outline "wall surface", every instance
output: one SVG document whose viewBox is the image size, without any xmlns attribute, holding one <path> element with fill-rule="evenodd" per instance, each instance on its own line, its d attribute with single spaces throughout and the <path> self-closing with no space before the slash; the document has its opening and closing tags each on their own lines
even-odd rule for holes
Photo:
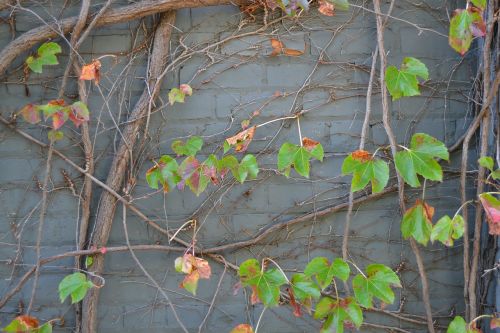
<svg viewBox="0 0 500 333">
<path fill-rule="evenodd" d="M 191 218 L 198 220 L 198 243 L 207 248 L 249 238 L 264 228 L 347 201 L 350 178 L 341 175 L 341 164 L 347 153 L 357 149 L 366 106 L 366 93 L 372 57 L 376 44 L 374 16 L 368 3 L 353 1 L 357 5 L 332 17 L 319 16 L 314 9 L 298 20 L 277 21 L 255 34 L 262 25 L 262 13 L 255 18 L 242 15 L 238 7 L 230 6 L 178 11 L 171 56 L 191 53 L 172 67 L 150 120 L 147 144 L 134 150 L 137 162 L 130 171 L 136 182 L 132 195 L 136 206 L 164 227 L 174 231 Z M 417 57 L 429 67 L 430 79 L 422 85 L 422 96 L 390 103 L 393 127 L 401 144 L 407 143 L 413 132 L 426 132 L 451 145 L 463 134 L 468 118 L 468 101 L 476 67 L 468 58 L 462 59 L 447 45 L 447 14 L 457 7 L 454 1 L 423 0 L 418 2 L 402 0 L 397 1 L 385 35 L 389 64 L 399 65 L 405 56 Z M 153 159 L 172 152 L 169 145 L 175 140 L 198 134 L 206 141 L 201 154 L 220 153 L 223 139 L 239 132 L 241 122 L 259 110 L 251 124 L 258 124 L 307 109 L 300 122 L 302 135 L 321 141 L 327 155 L 323 163 L 313 162 L 310 180 L 294 174 L 288 179 L 276 172 L 276 152 L 284 141 L 299 143 L 296 121 L 279 121 L 258 129 L 248 152 L 256 155 L 263 170 L 257 180 L 238 185 L 227 179 L 219 186 L 210 185 L 208 191 L 198 197 L 187 190 L 162 194 L 148 188 L 144 176 Z M 103 58 L 102 79 L 99 87 L 89 85 L 92 135 L 97 163 L 96 177 L 105 180 L 123 125 L 143 88 L 147 64 L 145 54 L 154 20 L 150 19 L 96 29 L 80 49 L 84 61 L 104 55 L 114 55 Z M 0 133 L 0 295 L 6 293 L 33 263 L 41 192 L 37 185 L 43 177 L 46 153 L 3 126 Z M 352 258 L 360 268 L 377 261 L 398 270 L 404 286 L 387 310 L 424 316 L 420 281 L 409 243 L 401 238 L 397 196 L 389 195 L 355 207 L 349 251 Z M 186 326 L 194 333 L 206 315 L 216 289 L 220 290 L 202 332 L 227 332 L 238 323 L 256 323 L 263 306 L 250 304 L 248 291 L 232 292 L 237 280 L 233 271 L 213 262 L 213 279 L 201 281 L 195 298 L 177 286 L 183 277 L 175 273 L 173 263 L 178 253 L 140 252 L 137 256 L 166 290 Z M 160 294 L 143 275 L 127 252 L 106 255 L 105 285 L 101 292 L 99 333 L 180 332 L 179 326 Z M 273 257 L 286 272 L 300 271 L 311 257 L 322 255 L 331 258 L 340 256 L 345 215 L 343 211 L 286 227 L 253 247 L 223 253 L 226 259 L 237 265 L 249 257 Z M 55 158 L 50 186 L 50 201 L 42 242 L 43 257 L 75 249 L 81 175 L 60 159 Z M 428 271 L 433 311 L 437 317 L 463 312 L 463 280 L 461 242 L 454 247 L 447 249 L 437 245 L 421 249 Z M 31 74 L 29 86 L 22 84 L 22 71 L 13 71 L 8 80 L 0 85 L 0 112 L 5 118 L 29 102 L 41 103 L 56 97 L 63 67 L 55 66 L 40 75 Z M 33 314 L 44 319 L 64 316 L 65 324 L 56 331 L 70 332 L 74 323 L 73 306 L 58 301 L 57 284 L 73 265 L 71 257 L 43 268 Z M 445 166 L 445 182 L 428 184 L 425 195 L 436 208 L 436 215 L 453 214 L 459 205 L 457 155 Z M 315 332 L 320 324 L 309 317 L 294 318 L 288 306 L 267 310 L 259 332 Z M 372 325 L 396 326 L 411 332 L 426 332 L 425 326 L 398 319 L 396 314 L 368 312 L 363 332 L 385 331 Z M 369 150 L 389 144 L 382 126 L 379 84 L 375 82 L 368 143 Z M 132 244 L 169 244 L 167 240 L 130 213 L 126 217 Z M 56 147 L 83 166 L 79 132 L 68 125 L 65 139 Z M 0 312 L 2 325 L 13 317 L 21 304 L 27 304 L 32 291 L 30 282 Z M 195 93 L 183 104 L 167 105 L 168 89 L 189 82 Z M 16 36 L 43 23 L 29 10 L 19 10 L 16 15 Z M 289 48 L 304 50 L 302 57 L 271 56 L 270 38 L 278 38 Z M 46 5 L 28 7 L 50 22 L 61 10 L 63 1 L 53 1 Z M 125 244 L 120 206 L 117 211 L 109 246 Z M 46 129 L 19 122 L 20 128 L 45 141 Z M 0 24 L 0 46 L 5 47 L 12 37 L 8 24 Z M 74 196 L 60 173 L 66 169 L 77 188 Z M 75 0 L 61 16 L 77 15 L 79 7 Z M 409 189 L 407 195 L 410 205 L 421 193 Z M 101 188 L 95 187 L 93 211 L 97 208 Z M 67 64 L 68 47 L 63 41 L 64 49 L 60 64 Z M 190 241 L 191 231 L 180 231 L 180 238 Z M 74 79 L 68 92 L 77 94 Z"/>
</svg>

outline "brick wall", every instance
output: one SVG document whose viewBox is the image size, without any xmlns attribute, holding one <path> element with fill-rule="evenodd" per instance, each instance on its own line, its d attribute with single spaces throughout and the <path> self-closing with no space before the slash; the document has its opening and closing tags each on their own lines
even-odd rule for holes
<svg viewBox="0 0 500 333">
<path fill-rule="evenodd" d="M 376 45 L 374 16 L 369 12 L 356 7 L 330 18 L 319 16 L 313 11 L 302 18 L 299 25 L 288 19 L 263 32 L 229 40 L 206 52 L 198 52 L 175 66 L 167 77 L 156 112 L 151 115 L 149 146 L 134 151 L 140 163 L 132 171 L 138 178 L 133 194 L 136 206 L 165 228 L 177 228 L 190 218 L 196 218 L 201 225 L 198 242 L 206 246 L 223 244 L 250 237 L 263 227 L 346 201 L 350 179 L 341 175 L 340 168 L 345 154 L 357 148 L 365 110 L 365 97 L 372 52 Z M 393 15 L 401 20 L 389 20 L 386 36 L 389 63 L 399 66 L 404 56 L 419 57 L 430 70 L 431 80 L 424 85 L 421 96 L 391 103 L 393 126 L 399 142 L 406 143 L 414 132 L 426 132 L 452 145 L 464 131 L 469 109 L 467 102 L 475 67 L 471 59 L 462 60 L 447 45 L 447 11 L 457 7 L 453 1 L 424 0 L 414 5 L 412 1 L 397 1 Z M 311 179 L 305 179 L 294 175 L 289 179 L 275 174 L 277 150 L 284 141 L 298 142 L 296 122 L 277 122 L 258 130 L 248 152 L 256 154 L 263 170 L 257 180 L 238 185 L 210 186 L 207 192 L 198 197 L 188 191 L 174 191 L 164 196 L 149 189 L 145 183 L 144 174 L 151 164 L 150 160 L 162 154 L 173 154 L 169 146 L 173 140 L 193 135 L 202 136 L 206 142 L 203 154 L 218 152 L 224 139 L 238 132 L 240 122 L 257 109 L 261 112 L 255 124 L 303 110 L 310 110 L 301 120 L 302 134 L 320 141 L 325 148 L 326 158 L 323 163 L 313 162 Z M 100 90 L 92 87 L 89 103 L 97 164 L 96 177 L 105 179 L 119 135 L 115 125 L 124 122 L 143 88 L 146 59 L 143 53 L 123 54 L 140 45 L 153 20 L 149 19 L 96 30 L 84 44 L 81 53 L 86 61 L 105 54 L 116 54 L 103 59 L 103 77 Z M 35 183 L 43 176 L 45 152 L 3 127 L 0 140 L 0 295 L 9 290 L 35 259 L 34 247 L 41 194 Z M 355 208 L 349 249 L 353 259 L 361 268 L 375 261 L 394 267 L 405 262 L 401 275 L 404 287 L 388 310 L 397 310 L 403 301 L 403 312 L 423 315 L 418 272 L 409 244 L 400 237 L 397 197 L 391 195 Z M 100 320 L 99 332 L 181 332 L 162 298 L 146 279 L 126 252 L 106 255 L 106 284 L 101 293 L 99 312 Z M 227 259 L 237 264 L 250 257 L 272 257 L 287 271 L 300 270 L 311 257 L 322 255 L 332 258 L 340 255 L 345 211 L 292 226 L 273 235 L 257 246 L 224 254 Z M 184 46 L 191 50 L 198 50 L 209 44 L 255 30 L 263 22 L 247 19 L 240 31 L 236 30 L 242 18 L 238 8 L 230 6 L 179 11 L 172 46 L 173 53 L 180 54 Z M 174 272 L 173 262 L 178 253 L 137 253 L 148 271 L 164 286 L 186 326 L 194 333 L 206 314 L 224 267 L 213 263 L 214 277 L 209 281 L 201 281 L 198 295 L 194 298 L 178 287 L 182 277 Z M 43 241 L 43 256 L 74 249 L 79 200 L 67 189 L 60 173 L 62 168 L 68 171 L 80 190 L 82 176 L 56 157 L 53 167 L 49 207 Z M 463 309 L 461 247 L 430 246 L 422 250 L 428 270 L 433 309 L 437 315 L 447 315 L 454 309 L 459 312 Z M 233 285 L 238 281 L 232 271 L 224 274 L 214 308 L 205 326 L 204 332 L 227 332 L 238 323 L 255 323 L 263 307 L 250 305 L 245 291 L 233 296 Z M 28 98 L 17 71 L 0 85 L 1 114 L 7 116 L 29 101 L 40 102 L 56 97 L 62 67 L 52 67 L 42 75 L 31 75 Z M 44 268 L 37 295 L 34 315 L 44 319 L 65 316 L 65 326 L 56 330 L 69 333 L 74 322 L 73 308 L 67 303 L 60 304 L 57 294 L 57 284 L 71 269 L 74 260 L 66 259 Z M 288 306 L 267 311 L 260 332 L 306 332 L 320 325 L 308 317 L 294 318 Z M 437 209 L 436 216 L 454 213 L 459 205 L 458 181 L 448 172 L 448 180 L 427 189 L 426 196 Z M 167 240 L 145 226 L 142 221 L 129 213 L 128 220 L 131 242 L 135 244 L 169 244 Z M 389 144 L 381 123 L 380 95 L 376 84 L 367 148 Z M 56 146 L 77 162 L 83 164 L 78 132 L 68 127 L 65 131 L 66 138 Z M 367 323 L 398 326 L 413 332 L 425 332 L 425 326 L 414 325 L 388 316 L 367 312 Z M 195 91 L 185 104 L 166 105 L 168 88 L 189 82 Z M 13 317 L 20 301 L 28 304 L 32 286 L 28 283 L 2 310 L 0 317 L 2 324 Z M 305 50 L 305 55 L 295 58 L 282 56 L 271 57 L 270 37 L 278 35 L 288 48 Z M 17 15 L 16 35 L 41 24 L 31 13 L 23 11 Z M 117 213 L 109 245 L 124 245 L 121 216 Z M 50 20 L 48 13 L 58 13 L 61 7 L 54 0 L 51 6 L 31 8 Z M 20 123 L 19 127 L 37 137 L 45 138 L 46 130 Z M 0 43 L 4 47 L 11 38 L 8 25 L 1 24 Z M 458 170 L 458 154 L 444 167 L 446 171 Z M 77 14 L 78 5 L 76 0 L 63 15 Z M 419 196 L 419 192 L 408 190 L 410 202 Z M 94 213 L 101 190 L 95 187 Z M 377 332 L 373 327 L 363 327 L 362 332 Z M 60 63 L 67 64 L 66 47 Z M 72 81 L 69 91 L 75 94 L 76 86 Z M 190 235 L 181 233 L 181 237 L 188 240 Z"/>
</svg>

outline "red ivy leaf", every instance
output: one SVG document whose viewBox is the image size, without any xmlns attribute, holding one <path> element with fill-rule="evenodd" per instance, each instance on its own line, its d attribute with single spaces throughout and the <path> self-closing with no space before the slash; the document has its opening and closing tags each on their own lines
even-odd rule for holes
<svg viewBox="0 0 500 333">
<path fill-rule="evenodd" d="M 36 106 L 32 104 L 28 104 L 19 111 L 23 117 L 28 123 L 35 124 L 41 121 L 40 111 Z"/>
<path fill-rule="evenodd" d="M 489 223 L 489 233 L 492 235 L 500 235 L 500 201 L 492 195 L 488 193 L 482 193 L 479 197 L 486 214 L 488 225 Z"/>
<path fill-rule="evenodd" d="M 301 309 L 301 305 L 296 302 L 294 294 L 291 288 L 287 288 L 287 291 L 289 295 L 290 299 L 290 303 L 293 308 L 293 313 L 295 317 L 300 317 L 302 316 Z"/>
</svg>

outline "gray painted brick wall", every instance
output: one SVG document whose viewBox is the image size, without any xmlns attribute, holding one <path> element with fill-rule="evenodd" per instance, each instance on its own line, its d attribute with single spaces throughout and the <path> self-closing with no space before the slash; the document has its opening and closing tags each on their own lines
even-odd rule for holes
<svg viewBox="0 0 500 333">
<path fill-rule="evenodd" d="M 330 206 L 347 199 L 349 178 L 341 176 L 340 167 L 345 154 L 357 148 L 365 109 L 365 97 L 372 51 L 375 47 L 375 25 L 372 13 L 355 8 L 330 18 L 312 12 L 304 15 L 301 29 L 288 19 L 272 28 L 288 47 L 306 51 L 299 58 L 269 57 L 271 32 L 228 41 L 210 52 L 194 55 L 174 68 L 164 83 L 158 112 L 151 114 L 150 146 L 136 152 L 142 163 L 137 170 L 137 183 L 133 193 L 136 205 L 164 227 L 177 228 L 194 216 L 202 225 L 198 242 L 206 246 L 222 244 L 249 237 L 262 227 Z M 310 110 L 301 121 L 302 134 L 322 142 L 327 156 L 323 163 L 313 162 L 311 179 L 304 179 L 296 176 L 286 179 L 270 171 L 261 173 L 258 180 L 236 186 L 226 193 L 213 186 L 198 198 L 189 191 L 174 191 L 164 196 L 149 189 L 143 178 L 152 158 L 171 153 L 170 145 L 173 140 L 199 134 L 207 141 L 202 154 L 217 152 L 225 138 L 239 132 L 239 123 L 256 110 L 261 111 L 256 124 L 302 110 Z M 447 46 L 446 33 L 446 11 L 457 7 L 453 1 L 424 0 L 414 5 L 412 1 L 396 1 L 394 15 L 435 32 L 421 31 L 401 21 L 390 21 L 386 35 L 389 63 L 399 65 L 405 55 L 419 57 L 430 68 L 431 80 L 422 88 L 422 96 L 391 103 L 393 125 L 399 141 L 405 144 L 414 132 L 423 131 L 451 144 L 464 132 L 468 111 L 467 97 L 475 67 L 470 58 L 463 61 Z M 35 258 L 34 248 L 41 195 L 34 180 L 41 179 L 45 162 L 44 152 L 3 127 L 0 137 L 0 295 L 10 289 Z M 161 297 L 143 276 L 127 252 L 106 255 L 105 287 L 101 289 L 99 332 L 180 332 L 178 325 Z M 414 258 L 408 243 L 400 237 L 397 197 L 393 195 L 356 207 L 352 223 L 351 256 L 361 268 L 375 261 L 394 267 L 405 262 L 401 276 L 405 289 L 397 294 L 397 302 L 387 308 L 396 311 L 402 302 L 404 312 L 423 315 L 419 279 Z M 97 163 L 96 177 L 105 180 L 118 138 L 111 117 L 122 123 L 142 92 L 146 62 L 142 52 L 132 61 L 123 56 L 103 59 L 101 91 L 92 86 L 89 103 Z M 332 258 L 340 255 L 345 211 L 282 230 L 250 249 L 224 253 L 227 259 L 237 264 L 250 257 L 272 257 L 287 271 L 301 270 L 310 257 L 322 255 Z M 214 278 L 201 281 L 198 295 L 194 297 L 177 287 L 183 277 L 175 273 L 173 265 L 176 253 L 137 253 L 145 266 L 167 291 L 188 328 L 194 332 L 205 316 L 223 268 L 213 263 Z M 79 200 L 66 189 L 59 169 L 67 170 L 79 189 L 83 177 L 57 158 L 53 167 L 49 207 L 43 241 L 43 256 L 74 249 Z M 172 50 L 181 51 L 180 36 L 186 46 L 194 49 L 233 36 L 241 18 L 240 10 L 230 6 L 179 11 L 172 43 Z M 446 249 L 436 245 L 422 249 L 428 269 L 434 312 L 444 316 L 463 309 L 461 257 L 461 246 Z M 249 305 L 247 292 L 232 293 L 237 278 L 228 270 L 224 276 L 214 309 L 205 326 L 205 332 L 227 332 L 238 323 L 255 323 L 263 307 Z M 44 267 L 33 314 L 43 319 L 65 316 L 65 325 L 55 331 L 70 332 L 74 324 L 73 309 L 68 303 L 59 304 L 56 285 L 72 269 L 72 258 Z M 18 84 L 21 73 L 14 72 L 7 83 L 0 85 L 1 114 L 7 116 L 29 101 L 42 102 L 55 97 L 61 74 L 59 67 L 31 77 L 30 97 L 24 96 L 24 85 Z M 141 23 L 132 22 L 96 30 L 83 46 L 81 52 L 86 61 L 104 54 L 124 52 L 141 43 L 144 33 Z M 257 155 L 262 168 L 276 169 L 276 152 L 284 141 L 298 142 L 296 123 L 277 122 L 258 131 L 248 151 Z M 308 317 L 294 318 L 289 307 L 279 307 L 266 312 L 260 332 L 310 332 L 320 325 Z M 426 196 L 437 209 L 436 216 L 453 213 L 459 205 L 457 178 L 452 178 L 427 189 Z M 128 215 L 128 223 L 132 244 L 169 243 L 149 228 L 132 214 Z M 377 90 L 373 97 L 373 113 L 369 135 L 369 147 L 388 144 L 381 122 L 380 96 Z M 83 166 L 78 132 L 68 126 L 65 130 L 66 138 L 56 147 Z M 1 310 L 0 320 L 3 325 L 15 315 L 19 302 L 29 303 L 31 288 L 29 283 Z M 189 82 L 196 92 L 184 104 L 166 105 L 168 89 Z M 424 332 L 425 328 L 367 311 L 367 322 L 403 327 L 412 332 Z M 17 35 L 41 24 L 28 11 L 17 14 Z M 108 246 L 124 244 L 121 216 L 117 214 Z M 44 140 L 47 130 L 19 122 L 20 128 Z M 6 23 L 0 26 L 0 44 L 5 47 L 10 39 Z M 456 170 L 459 160 L 454 155 L 446 170 Z M 243 33 L 259 26 L 247 19 Z M 95 188 L 93 204 L 96 208 L 101 189 Z M 65 14 L 79 13 L 76 1 Z M 418 191 L 408 190 L 410 202 L 419 196 Z M 53 5 L 48 12 L 57 13 L 60 7 Z M 60 62 L 67 63 L 67 47 Z M 21 253 L 16 252 L 18 243 L 25 245 Z M 372 332 L 372 328 L 364 327 L 362 332 Z M 181 237 L 189 240 L 189 234 L 181 233 Z"/>
</svg>

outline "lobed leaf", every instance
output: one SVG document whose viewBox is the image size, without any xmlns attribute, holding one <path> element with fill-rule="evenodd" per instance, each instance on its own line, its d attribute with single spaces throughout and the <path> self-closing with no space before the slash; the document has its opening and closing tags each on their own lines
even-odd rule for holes
<svg viewBox="0 0 500 333">
<path fill-rule="evenodd" d="M 59 64 L 58 60 L 56 55 L 62 52 L 61 48 L 58 43 L 52 42 L 48 42 L 43 44 L 38 48 L 36 56 L 30 56 L 26 59 L 26 63 L 29 68 L 34 72 L 38 73 L 42 73 L 43 69 L 43 66 L 48 65 L 55 65 Z"/>
<path fill-rule="evenodd" d="M 435 159 L 439 158 L 447 161 L 449 158 L 449 154 L 445 145 L 440 141 L 424 133 L 415 133 L 411 139 L 410 148 L 396 153 L 395 160 L 396 169 L 407 183 L 413 187 L 419 187 L 420 183 L 418 177 L 420 175 L 429 180 L 440 181 L 442 180 L 443 175 L 441 167 Z"/>
<path fill-rule="evenodd" d="M 439 219 L 437 223 L 433 226 L 430 238 L 431 242 L 433 242 L 437 240 L 449 247 L 453 246 L 454 241 L 462 237 L 464 232 L 464 221 L 462 215 L 456 215 L 452 218 L 446 215 Z"/>
<path fill-rule="evenodd" d="M 434 212 L 434 208 L 428 205 L 424 202 L 420 200 L 417 200 L 416 204 L 405 212 L 402 222 L 401 227 L 401 231 L 404 238 L 407 239 L 411 237 L 421 244 L 426 246 L 431 237 L 432 227 L 432 219 Z"/>
<path fill-rule="evenodd" d="M 418 76 L 427 81 L 429 75 L 427 68 L 420 60 L 410 57 L 406 57 L 403 62 L 399 71 L 395 66 L 390 66 L 386 69 L 385 80 L 389 91 L 394 101 L 402 97 L 406 97 L 420 95 Z"/>
<path fill-rule="evenodd" d="M 389 167 L 387 163 L 382 160 L 373 158 L 370 153 L 363 150 L 359 150 L 352 153 L 345 158 L 342 167 L 342 174 L 353 174 L 351 185 L 351 191 L 354 192 L 364 189 L 371 181 L 372 187 L 372 192 L 375 193 L 381 192 L 387 184 L 389 179 Z"/>
<path fill-rule="evenodd" d="M 397 275 L 387 266 L 380 264 L 372 264 L 367 267 L 367 272 L 366 276 L 359 274 L 355 276 L 352 282 L 355 298 L 358 303 L 366 308 L 373 308 L 373 298 L 375 297 L 387 304 L 393 303 L 395 297 L 391 287 L 401 287 L 400 281 Z"/>
</svg>

